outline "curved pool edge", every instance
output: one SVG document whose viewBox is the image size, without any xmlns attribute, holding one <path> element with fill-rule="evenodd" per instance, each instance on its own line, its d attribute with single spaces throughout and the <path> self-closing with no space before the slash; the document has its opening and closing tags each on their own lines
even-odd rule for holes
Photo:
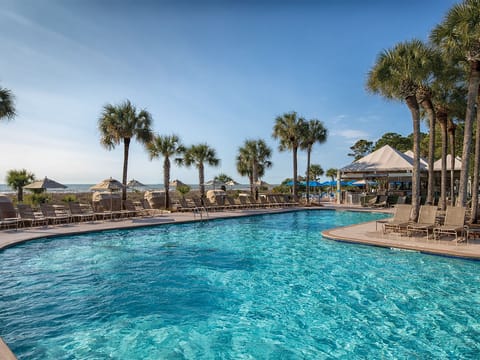
<svg viewBox="0 0 480 360">
<path fill-rule="evenodd" d="M 412 237 L 389 234 L 384 235 L 381 229 L 377 230 L 377 224 L 375 220 L 369 222 L 330 229 L 321 232 L 323 238 L 330 240 L 347 243 L 364 245 L 399 250 L 413 251 L 431 255 L 450 257 L 480 261 L 480 244 L 468 244 L 462 243 L 457 245 L 453 241 L 445 240 L 428 240 L 424 237 Z"/>
<path fill-rule="evenodd" d="M 8 346 L 3 340 L 0 336 L 0 359 L 5 360 L 17 360 L 17 359 Z"/>
</svg>

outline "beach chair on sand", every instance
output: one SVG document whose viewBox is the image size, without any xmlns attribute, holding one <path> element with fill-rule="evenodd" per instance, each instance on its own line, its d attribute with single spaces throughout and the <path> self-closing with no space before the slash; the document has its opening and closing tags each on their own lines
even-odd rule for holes
<svg viewBox="0 0 480 360">
<path fill-rule="evenodd" d="M 383 235 L 390 231 L 391 232 L 396 232 L 400 233 L 406 231 L 410 218 L 412 206 L 408 204 L 400 204 L 396 205 L 394 215 L 392 218 L 384 222 L 383 223 Z"/>
<path fill-rule="evenodd" d="M 433 229 L 433 235 L 435 240 L 438 240 L 441 235 L 454 235 L 456 243 L 458 244 L 458 235 L 463 234 L 465 222 L 466 208 L 464 207 L 448 206 L 446 210 L 446 214 L 444 224 L 437 226 Z"/>
<path fill-rule="evenodd" d="M 430 231 L 433 232 L 433 228 L 436 226 L 436 222 L 437 206 L 429 205 L 422 205 L 420 208 L 419 214 L 417 222 L 413 222 L 407 225 L 407 232 L 410 237 L 413 233 L 422 232 L 426 232 L 428 241 Z"/>
</svg>

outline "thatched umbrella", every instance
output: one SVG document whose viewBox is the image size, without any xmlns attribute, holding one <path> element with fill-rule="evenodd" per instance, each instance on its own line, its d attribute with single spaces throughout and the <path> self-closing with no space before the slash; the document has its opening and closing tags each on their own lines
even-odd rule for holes
<svg viewBox="0 0 480 360">
<path fill-rule="evenodd" d="M 177 179 L 174 180 L 170 182 L 170 186 L 176 187 L 186 185 L 186 184 L 181 181 Z"/>
<path fill-rule="evenodd" d="M 42 190 L 51 189 L 64 189 L 68 187 L 64 185 L 46 177 L 42 180 L 38 180 L 31 183 L 23 187 L 24 189 L 35 190 L 44 189 Z"/>
<path fill-rule="evenodd" d="M 106 179 L 95 185 L 91 187 L 90 186 L 90 190 L 97 191 L 103 191 L 107 190 L 110 191 L 119 190 L 123 189 L 124 185 L 119 181 L 110 177 L 109 179 Z"/>
<path fill-rule="evenodd" d="M 147 186 L 135 179 L 132 179 L 127 183 L 127 187 L 132 188 L 134 190 L 138 187 L 143 187 Z"/>
</svg>

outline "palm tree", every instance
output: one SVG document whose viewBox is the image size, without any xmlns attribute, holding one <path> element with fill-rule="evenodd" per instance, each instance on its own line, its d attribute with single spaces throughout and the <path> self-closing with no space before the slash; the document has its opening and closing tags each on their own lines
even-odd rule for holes
<svg viewBox="0 0 480 360">
<path fill-rule="evenodd" d="M 267 145 L 265 141 L 261 139 L 255 140 L 245 140 L 244 145 L 239 150 L 239 154 L 237 158 L 237 168 L 244 176 L 251 172 L 250 183 L 251 194 L 256 196 L 258 192 L 257 187 L 259 178 L 263 175 L 266 168 L 270 168 L 273 164 L 270 160 L 272 153 L 272 149 Z M 245 167 L 249 171 L 244 171 Z"/>
<path fill-rule="evenodd" d="M 464 0 L 462 3 L 454 5 L 448 12 L 443 21 L 433 29 L 430 37 L 433 42 L 451 58 L 468 64 L 468 89 L 462 157 L 462 165 L 460 179 L 458 199 L 458 204 L 462 206 L 466 206 L 467 196 L 468 174 L 469 169 L 472 138 L 473 123 L 475 118 L 477 98 L 480 82 L 480 0 Z"/>
<path fill-rule="evenodd" d="M 388 99 L 393 99 L 403 101 L 407 104 L 412 116 L 413 128 L 413 145 L 414 159 L 412 179 L 412 219 L 416 219 L 418 215 L 420 191 L 420 113 L 416 95 L 418 89 L 423 80 L 428 78 L 431 71 L 431 67 L 429 62 L 431 49 L 426 46 L 419 40 L 414 40 L 397 44 L 393 49 L 383 51 L 378 57 L 375 64 L 368 74 L 367 86 L 367 90 L 375 94 L 379 94 Z"/>
<path fill-rule="evenodd" d="M 185 149 L 183 153 L 183 157 L 176 159 L 177 164 L 182 165 L 189 167 L 193 165 L 198 169 L 199 173 L 199 182 L 201 198 L 204 199 L 205 197 L 205 180 L 204 171 L 205 163 L 211 166 L 219 166 L 220 160 L 216 156 L 216 151 L 207 144 L 199 144 L 197 145 L 193 145 Z"/>
<path fill-rule="evenodd" d="M 35 180 L 34 174 L 29 172 L 25 169 L 19 170 L 8 170 L 6 178 L 6 184 L 14 190 L 17 191 L 17 198 L 18 202 L 23 202 L 23 187 L 27 185 Z"/>
<path fill-rule="evenodd" d="M 302 133 L 306 127 L 304 125 L 305 119 L 297 117 L 297 113 L 293 111 L 276 117 L 272 137 L 280 140 L 279 150 L 281 151 L 292 150 L 293 160 L 293 195 L 297 197 L 297 172 L 298 168 L 297 163 L 297 153 L 302 137 Z"/>
<path fill-rule="evenodd" d="M 305 127 L 301 141 L 300 147 L 307 151 L 307 162 L 306 181 L 307 203 L 311 202 L 310 201 L 310 171 L 307 171 L 310 169 L 311 155 L 312 150 L 315 143 L 323 144 L 327 139 L 327 130 L 324 125 L 321 121 L 316 119 L 312 119 L 305 123 Z"/>
<path fill-rule="evenodd" d="M 454 122 L 452 118 L 449 118 L 447 125 L 448 139 L 451 157 L 450 183 L 450 189 L 451 205 L 453 206 L 455 203 L 455 193 L 454 172 L 456 152 L 456 147 L 455 134 L 457 126 Z"/>
<path fill-rule="evenodd" d="M 147 149 L 150 155 L 150 160 L 164 156 L 164 161 L 163 166 L 164 178 L 163 180 L 165 192 L 165 208 L 168 209 L 170 208 L 170 198 L 169 194 L 170 174 L 170 170 L 171 166 L 170 157 L 177 154 L 181 154 L 184 150 L 184 148 L 180 141 L 180 139 L 177 135 L 173 134 L 174 135 L 163 135 L 165 136 L 158 135 L 154 136 L 151 142 L 147 144 Z"/>
<path fill-rule="evenodd" d="M 132 138 L 146 145 L 150 142 L 153 136 L 151 128 L 152 120 L 151 114 L 144 109 L 137 111 L 136 107 L 128 100 L 118 105 L 114 105 L 108 104 L 103 107 L 103 110 L 98 122 L 98 126 L 101 136 L 100 143 L 109 150 L 113 149 L 117 145 L 123 142 L 124 146 L 124 157 L 122 182 L 124 186 L 122 192 L 122 199 L 126 201 L 126 189 L 129 149 Z"/>
<path fill-rule="evenodd" d="M 9 89 L 4 88 L 0 88 L 0 120 L 10 120 L 14 118 L 16 114 L 16 112 L 14 104 L 14 97 L 12 93 Z"/>
<path fill-rule="evenodd" d="M 324 171 L 320 164 L 313 164 L 311 166 L 310 164 L 308 171 L 310 176 L 314 181 L 318 181 L 318 180 L 324 173 Z"/>
</svg>

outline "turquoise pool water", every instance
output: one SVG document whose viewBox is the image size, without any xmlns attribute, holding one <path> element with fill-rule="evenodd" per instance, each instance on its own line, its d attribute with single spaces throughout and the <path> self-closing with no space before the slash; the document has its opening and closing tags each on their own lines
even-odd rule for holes
<svg viewBox="0 0 480 360">
<path fill-rule="evenodd" d="M 379 218 L 376 214 L 326 211 L 307 211 L 182 225 L 173 225 L 125 231 L 113 231 L 33 242 L 0 251 L 0 334 L 20 359 L 276 359 L 477 358 L 480 351 L 480 263 L 342 243 L 322 239 L 319 231 L 336 226 Z"/>
</svg>

